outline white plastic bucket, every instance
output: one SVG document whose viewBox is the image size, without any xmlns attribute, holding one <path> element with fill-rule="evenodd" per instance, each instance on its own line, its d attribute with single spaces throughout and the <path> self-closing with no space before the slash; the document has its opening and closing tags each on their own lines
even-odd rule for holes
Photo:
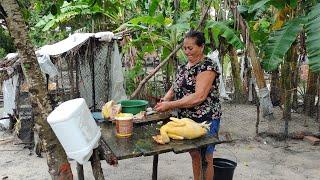
<svg viewBox="0 0 320 180">
<path fill-rule="evenodd" d="M 68 157 L 73 159 L 82 164 L 87 161 L 88 161 L 92 154 L 93 149 L 98 146 L 98 141 L 101 135 L 100 128 L 96 124 L 88 107 L 84 99 L 82 98 L 79 98 L 71 100 L 65 102 L 60 105 L 49 114 L 47 120 L 63 147 Z"/>
</svg>

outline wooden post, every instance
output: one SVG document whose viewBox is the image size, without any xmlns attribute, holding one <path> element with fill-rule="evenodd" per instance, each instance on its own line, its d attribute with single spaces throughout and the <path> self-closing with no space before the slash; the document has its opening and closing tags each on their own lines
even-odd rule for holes
<svg viewBox="0 0 320 180">
<path fill-rule="evenodd" d="M 94 149 L 93 151 L 91 163 L 93 174 L 95 178 L 95 180 L 104 180 L 104 177 L 103 172 L 101 166 L 99 155 L 99 153 L 98 149 Z"/>
<path fill-rule="evenodd" d="M 259 131 L 258 127 L 259 129 L 260 115 L 260 104 L 258 100 L 256 104 L 257 110 L 257 114 L 256 129 L 256 135 L 258 135 Z"/>
<path fill-rule="evenodd" d="M 153 156 L 153 167 L 152 176 L 152 180 L 157 180 L 157 176 L 158 166 L 158 156 L 160 155 L 157 154 Z"/>
<path fill-rule="evenodd" d="M 82 165 L 77 162 L 77 167 L 76 167 L 78 178 L 78 180 L 84 180 L 84 174 L 83 169 L 83 165 Z"/>
</svg>

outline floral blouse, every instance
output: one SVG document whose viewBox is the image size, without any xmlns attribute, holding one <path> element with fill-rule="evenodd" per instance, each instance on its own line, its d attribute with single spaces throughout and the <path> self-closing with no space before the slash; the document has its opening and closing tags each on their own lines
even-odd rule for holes
<svg viewBox="0 0 320 180">
<path fill-rule="evenodd" d="M 220 73 L 217 65 L 214 61 L 207 57 L 206 56 L 204 60 L 191 67 L 187 67 L 186 64 L 179 67 L 177 73 L 175 81 L 173 83 L 173 89 L 176 101 L 178 100 L 195 92 L 196 76 L 200 73 L 206 71 L 215 71 L 217 75 L 213 82 L 212 87 L 206 99 L 200 104 L 190 108 L 184 108 L 178 109 L 178 115 L 180 118 L 185 117 L 195 120 L 197 122 L 210 121 L 214 119 L 219 119 L 221 115 L 221 107 L 219 99 L 219 91 L 218 87 L 220 82 L 218 76 L 219 78 Z"/>
</svg>

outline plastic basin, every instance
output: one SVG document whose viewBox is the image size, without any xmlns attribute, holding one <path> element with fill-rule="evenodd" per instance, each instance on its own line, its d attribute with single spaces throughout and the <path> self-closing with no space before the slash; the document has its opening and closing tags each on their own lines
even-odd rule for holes
<svg viewBox="0 0 320 180">
<path fill-rule="evenodd" d="M 119 102 L 121 105 L 123 114 L 124 113 L 131 113 L 135 115 L 136 114 L 142 111 L 145 111 L 148 104 L 148 101 L 142 100 L 123 100 Z"/>
</svg>

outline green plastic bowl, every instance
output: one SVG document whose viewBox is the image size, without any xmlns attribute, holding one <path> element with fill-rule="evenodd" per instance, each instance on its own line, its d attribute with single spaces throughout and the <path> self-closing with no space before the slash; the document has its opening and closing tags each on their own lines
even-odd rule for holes
<svg viewBox="0 0 320 180">
<path fill-rule="evenodd" d="M 124 113 L 131 113 L 135 115 L 136 114 L 142 111 L 145 111 L 148 104 L 148 101 L 142 100 L 123 100 L 119 102 L 121 105 L 123 114 Z"/>
</svg>

